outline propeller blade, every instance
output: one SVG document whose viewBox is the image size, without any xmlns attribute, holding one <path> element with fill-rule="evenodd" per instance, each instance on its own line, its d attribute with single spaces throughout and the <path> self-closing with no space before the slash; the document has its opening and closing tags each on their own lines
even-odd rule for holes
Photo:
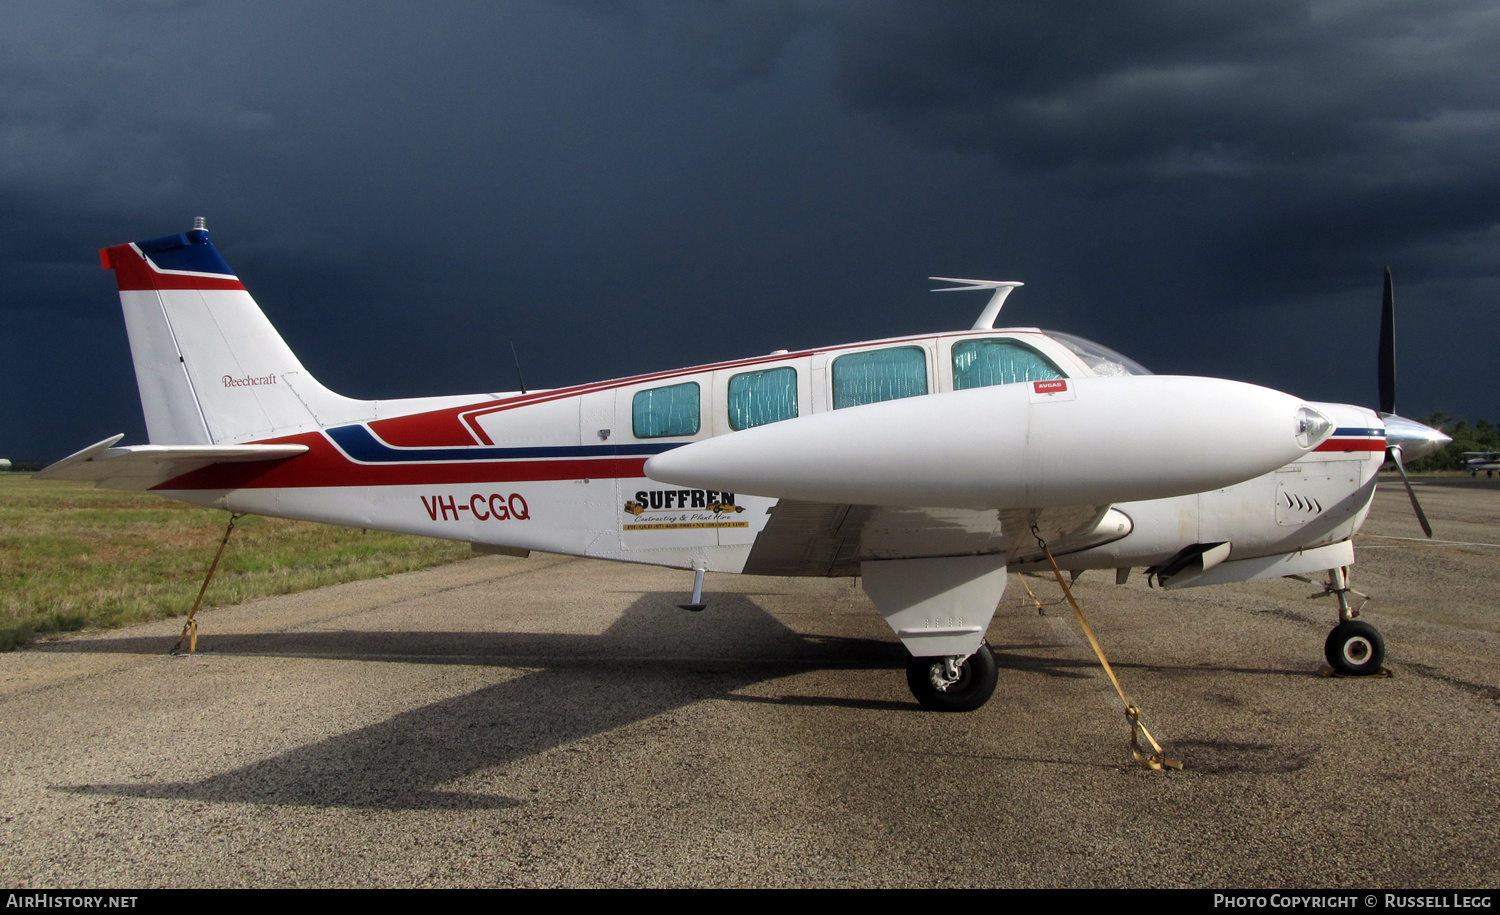
<svg viewBox="0 0 1500 915">
<path fill-rule="evenodd" d="M 1401 461 L 1401 448 L 1392 446 L 1387 449 L 1387 457 L 1394 462 L 1403 480 L 1411 503 L 1420 525 L 1425 535 L 1430 539 L 1433 535 L 1432 529 L 1416 497 L 1413 487 Z"/>
<path fill-rule="evenodd" d="M 1432 528 L 1421 507 L 1403 463 L 1403 443 L 1411 448 L 1415 457 L 1426 456 L 1452 441 L 1449 437 L 1438 430 L 1395 415 L 1395 326 L 1393 284 L 1390 268 L 1386 266 L 1384 278 L 1383 302 L 1378 355 L 1378 381 L 1381 419 L 1386 423 L 1387 459 L 1393 462 L 1401 476 L 1415 514 L 1424 533 L 1430 539 L 1433 535 Z"/>
<path fill-rule="evenodd" d="M 1394 342 L 1395 326 L 1393 292 L 1393 284 L 1390 270 L 1388 266 L 1385 271 L 1382 316 L 1379 342 L 1378 363 L 1379 406 L 1380 413 L 1395 414 L 1395 346 Z"/>
</svg>

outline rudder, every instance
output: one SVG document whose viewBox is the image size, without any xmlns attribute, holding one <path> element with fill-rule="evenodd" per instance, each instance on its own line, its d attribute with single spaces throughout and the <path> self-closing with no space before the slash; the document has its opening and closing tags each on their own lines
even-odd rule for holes
<svg viewBox="0 0 1500 915">
<path fill-rule="evenodd" d="M 329 391 L 309 375 L 213 245 L 200 217 L 189 232 L 100 250 L 104 268 L 115 270 L 150 442 L 173 445 L 235 444 L 305 431 L 362 414 L 361 403 Z"/>
</svg>

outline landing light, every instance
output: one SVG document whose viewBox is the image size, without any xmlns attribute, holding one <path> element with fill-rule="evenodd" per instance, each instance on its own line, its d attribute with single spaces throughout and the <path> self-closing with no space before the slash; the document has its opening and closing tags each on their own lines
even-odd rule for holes
<svg viewBox="0 0 1500 915">
<path fill-rule="evenodd" d="M 1330 417 L 1306 405 L 1300 407 L 1295 416 L 1295 439 L 1301 447 L 1309 449 L 1319 444 L 1333 432 L 1334 424 Z"/>
</svg>

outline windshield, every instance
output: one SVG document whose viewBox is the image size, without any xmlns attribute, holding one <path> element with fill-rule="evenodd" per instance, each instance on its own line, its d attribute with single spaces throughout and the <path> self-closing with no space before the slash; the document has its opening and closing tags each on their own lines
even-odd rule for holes
<svg viewBox="0 0 1500 915">
<path fill-rule="evenodd" d="M 1107 347 L 1074 335 L 1051 331 L 1043 331 L 1047 336 L 1065 346 L 1082 360 L 1096 376 L 1149 375 L 1153 373 L 1133 360 Z"/>
</svg>

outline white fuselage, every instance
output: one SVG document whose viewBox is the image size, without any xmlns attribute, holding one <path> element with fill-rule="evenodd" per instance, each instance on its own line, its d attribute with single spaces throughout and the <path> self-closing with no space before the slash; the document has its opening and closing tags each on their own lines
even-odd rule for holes
<svg viewBox="0 0 1500 915">
<path fill-rule="evenodd" d="M 258 441 L 309 443 L 314 452 L 249 478 L 158 487 L 162 495 L 233 510 L 397 531 L 487 545 L 719 571 L 811 575 L 858 574 L 862 560 L 994 554 L 1014 564 L 1036 560 L 1033 523 L 1049 533 L 1066 568 L 1151 566 L 1191 543 L 1229 541 L 1234 560 L 1286 553 L 1347 539 L 1364 519 L 1379 462 L 1377 416 L 1359 407 L 1317 404 L 1340 428 L 1318 451 L 1305 451 L 1292 442 L 1289 424 L 1296 399 L 1230 381 L 1159 376 L 1098 379 L 1079 356 L 1043 332 L 1022 329 L 935 335 L 777 355 L 552 391 L 434 401 L 381 401 L 379 418 Z M 832 365 L 841 357 L 891 350 L 922 364 L 919 382 L 930 393 L 837 409 Z M 1046 359 L 1066 378 L 1050 382 L 1021 381 L 955 391 L 957 350 L 977 342 L 1014 341 Z M 767 486 L 744 480 L 743 468 L 680 485 L 655 481 L 640 467 L 649 456 L 688 454 L 680 445 L 713 441 L 766 444 L 741 462 L 766 469 Z M 731 385 L 745 378 L 786 378 L 792 400 L 779 408 L 799 420 L 737 431 Z M 639 426 L 642 397 L 697 386 L 697 431 L 663 437 Z M 817 442 L 798 452 L 816 422 Z"/>
<path fill-rule="evenodd" d="M 198 225 L 188 232 L 104 249 L 100 261 L 116 273 L 151 445 L 115 447 L 120 436 L 99 442 L 43 470 L 44 478 L 85 480 L 245 512 L 438 537 L 503 551 L 535 550 L 709 571 L 806 576 L 856 576 L 909 654 L 908 684 L 928 708 L 978 708 L 994 687 L 994 660 L 980 650 L 1010 569 L 1033 567 L 1049 554 L 1068 569 L 1144 567 L 1167 587 L 1342 569 L 1353 561 L 1351 538 L 1365 517 L 1385 450 L 1417 456 L 1447 440 L 1436 430 L 1353 406 L 1307 403 L 1285 393 L 1223 379 L 1155 376 L 1113 351 L 1065 334 L 990 326 L 1013 282 L 950 281 L 995 292 L 974 329 L 770 355 L 548 391 L 386 401 L 359 401 L 331 392 L 309 375 Z M 1359 652 L 1363 630 L 1343 633 L 1328 656 Z M 699 573 L 691 609 L 702 609 Z"/>
</svg>

